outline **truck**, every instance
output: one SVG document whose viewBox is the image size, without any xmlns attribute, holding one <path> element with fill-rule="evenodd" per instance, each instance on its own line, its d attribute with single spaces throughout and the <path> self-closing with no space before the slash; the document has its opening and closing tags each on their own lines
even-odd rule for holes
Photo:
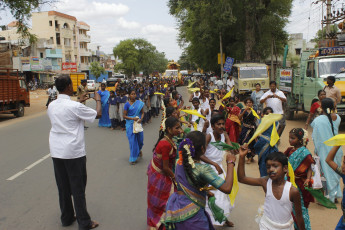
<svg viewBox="0 0 345 230">
<path fill-rule="evenodd" d="M 284 108 L 287 119 L 291 120 L 294 118 L 294 114 L 300 111 L 309 112 L 312 104 L 318 100 L 317 94 L 319 90 L 323 90 L 326 85 L 326 78 L 329 76 L 335 76 L 336 80 L 335 85 L 341 92 L 341 101 L 337 106 L 337 114 L 343 117 L 345 116 L 345 75 L 341 74 L 345 69 L 345 46 L 341 46 L 337 47 L 324 47 L 317 49 L 304 50 L 301 54 L 299 68 L 291 69 L 293 68 L 283 68 L 277 70 L 277 83 L 279 87 L 287 96 L 287 102 Z"/>
<path fill-rule="evenodd" d="M 81 84 L 81 80 L 84 79 L 86 79 L 86 74 L 82 72 L 80 73 L 74 72 L 69 74 L 72 81 L 73 86 L 73 90 L 75 94 L 77 91 L 77 87 Z"/>
<path fill-rule="evenodd" d="M 18 70 L 12 69 L 0 69 L 0 114 L 8 114 L 13 113 L 16 117 L 20 117 L 24 116 L 24 107 L 30 107 L 30 95 L 29 90 L 25 81 L 23 77 L 20 76 Z"/>
<path fill-rule="evenodd" d="M 269 89 L 269 84 L 268 65 L 261 63 L 242 63 L 238 64 L 234 64 L 231 71 L 235 84 L 234 88 L 234 92 L 242 98 L 242 97 L 246 95 L 250 95 L 255 88 L 255 84 L 260 83 L 261 89 L 265 91 Z"/>
</svg>

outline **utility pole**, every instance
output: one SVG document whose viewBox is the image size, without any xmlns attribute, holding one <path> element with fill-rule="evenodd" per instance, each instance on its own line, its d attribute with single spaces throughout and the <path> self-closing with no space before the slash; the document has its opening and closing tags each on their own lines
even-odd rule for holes
<svg viewBox="0 0 345 230">
<path fill-rule="evenodd" d="M 326 34 L 329 34 L 331 32 L 330 29 L 331 20 L 332 14 L 331 10 L 332 2 L 331 4 L 332 0 L 327 0 L 327 5 L 326 3 L 327 9 L 326 24 Z"/>
<path fill-rule="evenodd" d="M 271 35 L 271 76 L 270 80 L 275 80 L 274 71 L 273 54 L 274 56 L 273 50 L 274 46 L 273 39 L 273 35 Z"/>
<path fill-rule="evenodd" d="M 221 80 L 223 76 L 223 63 L 224 65 L 223 60 L 223 55 L 222 40 L 222 34 L 223 33 L 219 32 L 220 40 L 220 58 L 221 62 L 220 60 L 221 66 Z"/>
</svg>

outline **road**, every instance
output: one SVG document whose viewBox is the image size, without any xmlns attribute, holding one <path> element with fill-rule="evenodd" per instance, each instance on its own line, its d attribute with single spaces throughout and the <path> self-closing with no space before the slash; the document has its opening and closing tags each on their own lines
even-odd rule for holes
<svg viewBox="0 0 345 230">
<path fill-rule="evenodd" d="M 45 113 L 39 113 L 38 115 L 25 118 L 6 120 L 0 123 L 0 206 L 0 230 L 78 229 L 76 224 L 66 228 L 61 227 L 59 219 L 60 212 L 52 162 L 49 156 L 48 138 L 50 127 L 49 119 Z M 86 192 L 88 209 L 92 218 L 100 223 L 99 230 L 142 230 L 146 229 L 146 190 L 147 182 L 146 169 L 152 154 L 152 149 L 158 137 L 158 130 L 160 119 L 156 118 L 152 123 L 144 127 L 144 134 L 145 138 L 143 151 L 144 157 L 137 165 L 132 166 L 128 164 L 129 148 L 125 132 L 97 127 L 97 122 L 87 125 L 91 127 L 85 133 L 87 154 L 88 182 Z M 234 230 L 241 229 L 259 229 L 254 219 L 258 208 L 264 201 L 264 192 L 259 188 L 240 184 L 240 189 L 231 218 L 235 225 Z M 333 229 L 342 214 L 339 203 L 338 210 L 329 210 L 312 203 L 309 210 L 313 229 Z M 281 141 L 280 151 L 284 151 L 288 146 L 288 131 L 294 127 L 303 127 L 306 116 L 300 113 L 295 121 L 289 121 Z M 258 165 L 254 163 L 246 166 L 247 175 L 259 176 Z M 178 88 L 184 98 L 188 98 L 186 88 Z M 309 149 L 313 152 L 313 144 L 309 143 Z M 89 102 L 90 107 L 95 107 L 94 102 Z"/>
</svg>

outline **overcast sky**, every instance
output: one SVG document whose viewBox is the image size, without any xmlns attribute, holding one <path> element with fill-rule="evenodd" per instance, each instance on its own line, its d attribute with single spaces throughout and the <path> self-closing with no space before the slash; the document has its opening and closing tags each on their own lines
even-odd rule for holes
<svg viewBox="0 0 345 230">
<path fill-rule="evenodd" d="M 144 38 L 156 46 L 159 51 L 165 53 L 168 59 L 178 60 L 182 51 L 177 43 L 177 37 L 178 33 L 177 29 L 176 20 L 168 13 L 167 0 L 128 0 L 124 1 L 114 0 L 60 0 L 54 7 L 46 6 L 41 9 L 42 11 L 53 10 L 75 16 L 78 20 L 87 22 L 91 27 L 90 36 L 91 34 L 91 42 L 95 44 L 101 45 L 101 49 L 107 53 L 112 53 L 112 48 L 117 45 L 120 41 L 129 38 Z M 303 33 L 305 39 L 311 40 L 321 27 L 320 21 L 322 16 L 321 13 L 321 3 L 311 4 L 317 0 L 294 0 L 294 4 L 290 21 L 286 29 L 290 33 Z M 7 24 L 13 20 L 10 14 L 1 11 L 1 24 Z M 341 6 L 342 0 L 334 0 L 336 6 Z"/>
</svg>

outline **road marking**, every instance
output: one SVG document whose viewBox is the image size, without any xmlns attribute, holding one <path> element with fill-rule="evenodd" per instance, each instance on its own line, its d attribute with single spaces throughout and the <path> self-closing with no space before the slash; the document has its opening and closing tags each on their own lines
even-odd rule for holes
<svg viewBox="0 0 345 230">
<path fill-rule="evenodd" d="M 46 159 L 50 157 L 50 153 L 48 154 L 35 162 L 30 165 L 24 169 L 12 176 L 5 180 L 11 181 L 15 179 L 26 172 L 31 169 L 35 166 L 42 162 Z"/>
</svg>

